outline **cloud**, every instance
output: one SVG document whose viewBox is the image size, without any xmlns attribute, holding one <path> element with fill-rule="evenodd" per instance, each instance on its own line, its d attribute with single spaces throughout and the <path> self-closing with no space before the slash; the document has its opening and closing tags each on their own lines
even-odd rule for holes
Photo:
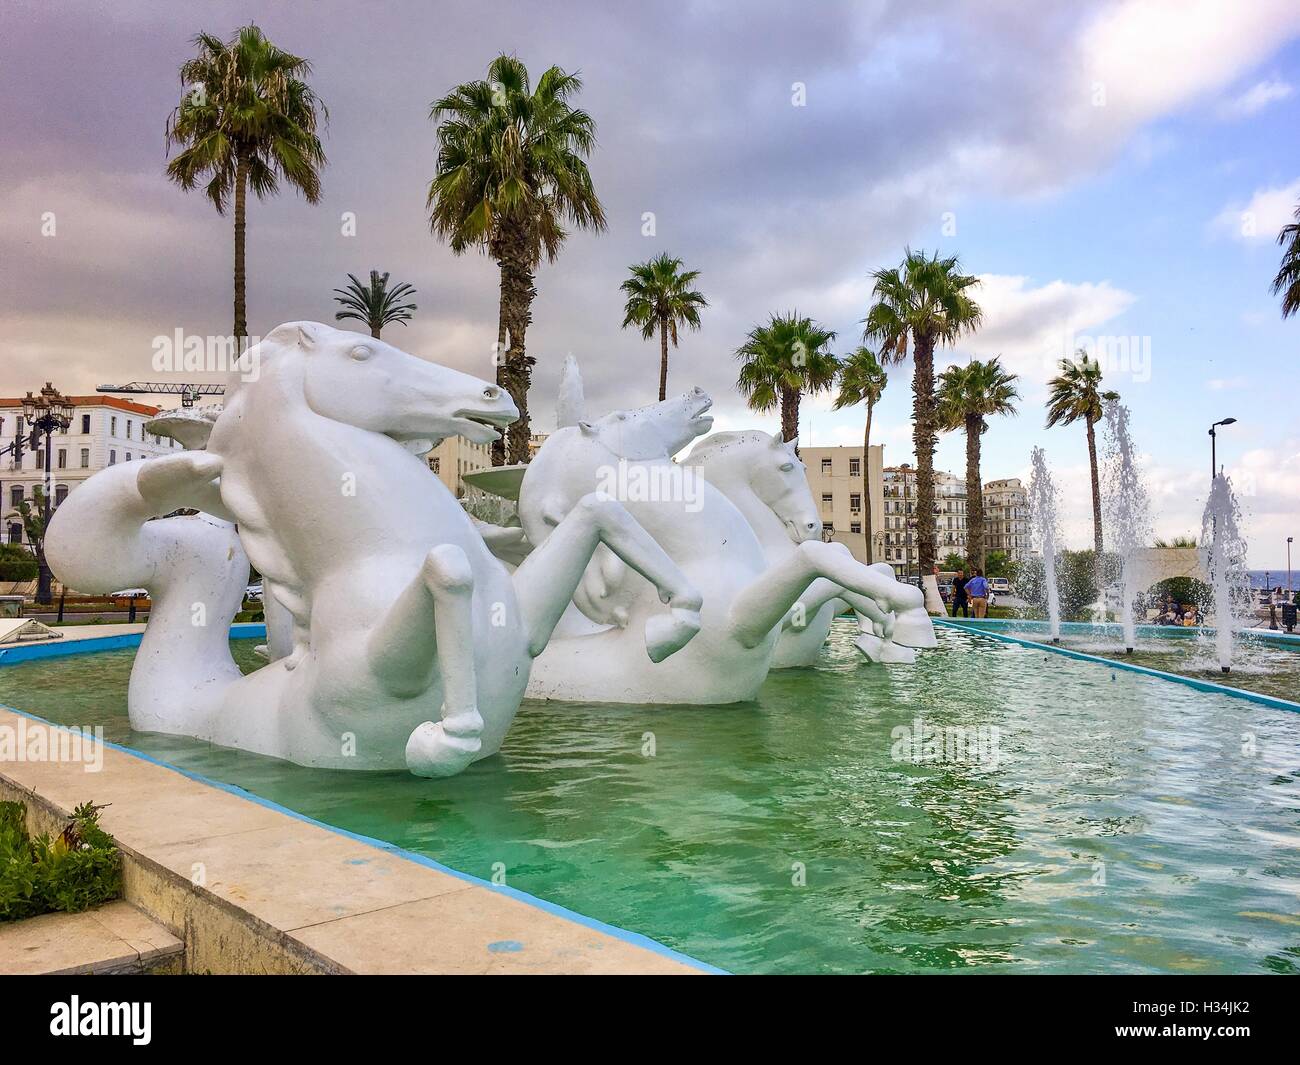
<svg viewBox="0 0 1300 1065">
<path fill-rule="evenodd" d="M 1285 186 L 1257 189 L 1249 201 L 1226 205 L 1210 223 L 1211 231 L 1245 242 L 1275 241 L 1280 230 L 1294 220 L 1297 204 L 1300 200 L 1300 178 Z"/>
<path fill-rule="evenodd" d="M 1294 93 L 1294 87 L 1289 83 L 1275 77 L 1255 84 L 1244 92 L 1222 103 L 1219 108 L 1220 117 L 1230 120 L 1240 119 L 1254 115 L 1271 104 L 1289 97 Z"/>
<path fill-rule="evenodd" d="M 1211 379 L 1206 382 L 1206 387 L 1212 391 L 1217 391 L 1234 390 L 1247 387 L 1250 383 L 1248 378 L 1238 376 L 1230 378 L 1221 378 Z"/>
</svg>

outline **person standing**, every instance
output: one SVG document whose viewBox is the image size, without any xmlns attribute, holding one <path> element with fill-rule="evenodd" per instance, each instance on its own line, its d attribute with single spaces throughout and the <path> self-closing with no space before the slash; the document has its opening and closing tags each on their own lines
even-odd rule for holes
<svg viewBox="0 0 1300 1065">
<path fill-rule="evenodd" d="M 966 582 L 965 591 L 976 619 L 986 618 L 987 613 L 989 585 L 980 568 L 976 568 L 974 575 Z"/>
<path fill-rule="evenodd" d="M 968 596 L 966 588 L 967 581 L 965 576 L 964 569 L 959 569 L 953 581 L 952 604 L 952 616 L 957 617 L 959 610 L 963 616 L 969 617 Z"/>
</svg>

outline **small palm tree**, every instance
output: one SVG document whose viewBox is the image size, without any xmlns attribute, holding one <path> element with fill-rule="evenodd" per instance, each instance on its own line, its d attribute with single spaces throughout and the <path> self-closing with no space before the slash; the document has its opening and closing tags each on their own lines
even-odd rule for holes
<svg viewBox="0 0 1300 1065">
<path fill-rule="evenodd" d="M 839 390 L 833 407 L 837 410 L 860 404 L 866 405 L 862 468 L 864 483 L 865 517 L 864 530 L 867 563 L 873 562 L 873 519 L 870 488 L 870 442 L 873 408 L 880 399 L 887 384 L 887 375 L 874 353 L 867 347 L 861 346 L 842 360 L 839 381 Z"/>
<path fill-rule="evenodd" d="M 753 411 L 767 412 L 779 407 L 782 439 L 794 441 L 798 434 L 800 398 L 804 393 L 813 394 L 831 388 L 839 370 L 839 360 L 826 349 L 837 334 L 810 319 L 792 312 L 784 316 L 773 315 L 767 324 L 753 328 L 735 355 L 742 363 L 737 385 Z"/>
<path fill-rule="evenodd" d="M 1094 547 L 1097 558 L 1101 557 L 1103 546 L 1100 491 L 1094 425 L 1102 418 L 1104 402 L 1119 399 L 1117 391 L 1101 391 L 1102 371 L 1099 363 L 1089 358 L 1085 350 L 1078 349 L 1075 361 L 1064 357 L 1059 364 L 1060 373 L 1048 382 L 1049 392 L 1046 427 L 1072 424 L 1079 420 L 1085 421 L 1090 468 L 1094 533 Z"/>
<path fill-rule="evenodd" d="M 945 431 L 964 430 L 966 439 L 967 525 L 967 553 L 970 564 L 986 569 L 981 467 L 981 436 L 987 429 L 987 417 L 1016 414 L 1015 403 L 1020 397 L 1015 385 L 1017 377 L 1004 371 L 998 358 L 985 362 L 971 360 L 966 366 L 950 366 L 940 375 L 937 393 L 937 410 L 939 425 Z"/>
<path fill-rule="evenodd" d="M 486 79 L 462 84 L 431 104 L 430 119 L 439 122 L 437 168 L 426 195 L 432 233 L 447 240 L 456 255 L 478 247 L 498 263 L 500 274 L 498 350 L 505 353 L 497 368 L 497 381 L 510 392 L 522 416 L 509 428 L 509 456 L 512 463 L 527 463 L 529 455 L 530 421 L 527 399 L 534 361 L 526 352 L 526 335 L 535 296 L 534 272 L 543 257 L 554 262 L 567 235 L 564 224 L 599 231 L 607 224 L 585 160 L 595 146 L 595 122 L 572 102 L 583 86 L 580 77 L 552 65 L 533 86 L 525 64 L 514 56 L 500 55 L 489 64 Z M 504 459 L 504 445 L 494 449 L 494 463 L 499 465 Z"/>
<path fill-rule="evenodd" d="M 1288 224 L 1279 232 L 1278 244 L 1284 247 L 1282 263 L 1272 285 L 1272 294 L 1277 295 L 1282 294 L 1282 314 L 1285 319 L 1300 310 L 1300 205 L 1295 212 L 1296 221 Z"/>
<path fill-rule="evenodd" d="M 659 401 L 666 399 L 669 341 L 677 347 L 679 325 L 688 325 L 693 331 L 700 328 L 699 309 L 707 306 L 707 298 L 690 287 L 699 276 L 699 271 L 682 271 L 682 260 L 665 254 L 628 268 L 632 276 L 622 283 L 621 290 L 627 294 L 623 327 L 639 326 L 644 339 L 651 339 L 657 330 L 660 336 L 661 358 L 659 389 Z"/>
<path fill-rule="evenodd" d="M 936 560 L 936 538 L 933 461 L 937 431 L 933 356 L 936 345 L 950 343 L 979 326 L 982 314 L 968 291 L 980 283 L 977 277 L 961 274 L 957 257 L 930 256 L 907 249 L 900 267 L 874 271 L 873 303 L 864 321 L 864 341 L 878 340 L 881 361 L 900 362 L 907 356 L 910 342 L 914 363 L 913 386 L 913 435 L 917 469 L 917 540 L 920 573 L 929 573 Z"/>
<path fill-rule="evenodd" d="M 247 337 L 246 286 L 246 196 L 249 188 L 262 200 L 277 193 L 281 177 L 300 191 L 309 204 L 319 203 L 321 188 L 319 172 L 326 160 L 316 129 L 329 112 L 303 79 L 312 70 L 308 61 L 278 49 L 255 25 L 243 26 L 228 43 L 206 33 L 193 38 L 199 53 L 180 67 L 184 95 L 166 123 L 167 144 L 185 146 L 166 166 L 167 176 L 188 192 L 206 179 L 205 193 L 222 216 L 234 200 L 234 336 Z"/>
<path fill-rule="evenodd" d="M 346 309 L 335 313 L 336 320 L 356 320 L 366 323 L 373 337 L 380 338 L 383 326 L 396 322 L 408 323 L 418 305 L 399 302 L 413 295 L 417 291 L 409 284 L 404 282 L 388 289 L 389 273 L 371 269 L 369 285 L 363 285 L 355 275 L 348 274 L 351 283 L 345 288 L 336 288 L 334 300 Z"/>
</svg>

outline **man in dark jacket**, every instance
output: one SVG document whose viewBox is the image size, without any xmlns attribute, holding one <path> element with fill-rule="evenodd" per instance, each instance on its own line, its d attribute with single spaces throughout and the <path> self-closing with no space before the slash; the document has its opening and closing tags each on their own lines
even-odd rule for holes
<svg viewBox="0 0 1300 1065">
<path fill-rule="evenodd" d="M 970 617 L 964 569 L 959 569 L 953 581 L 952 616 L 957 617 L 959 610 L 963 616 Z"/>
</svg>

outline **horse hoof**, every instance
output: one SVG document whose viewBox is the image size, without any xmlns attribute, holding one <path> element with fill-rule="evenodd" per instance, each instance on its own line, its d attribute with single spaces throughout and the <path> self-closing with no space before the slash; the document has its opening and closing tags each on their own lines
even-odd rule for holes
<svg viewBox="0 0 1300 1065">
<path fill-rule="evenodd" d="M 481 749 L 481 739 L 477 736 L 459 736 L 446 730 L 443 723 L 425 722 L 414 729 L 406 743 L 405 756 L 408 769 L 415 775 L 428 778 L 444 778 L 458 774 L 470 765 Z"/>
<path fill-rule="evenodd" d="M 897 615 L 893 629 L 892 637 L 895 642 L 904 646 L 923 649 L 936 647 L 937 643 L 932 622 L 924 607 L 920 605 Z"/>
<path fill-rule="evenodd" d="M 855 643 L 855 647 L 867 658 L 874 663 L 880 661 L 880 654 L 883 641 L 876 635 L 865 631 L 860 633 Z"/>
<path fill-rule="evenodd" d="M 666 614 L 657 614 L 647 620 L 645 626 L 645 637 L 647 653 L 652 662 L 659 663 L 683 647 L 701 630 L 700 612 L 681 608 L 673 608 Z"/>
<path fill-rule="evenodd" d="M 912 648 L 903 646 L 891 640 L 884 640 L 881 644 L 877 661 L 887 664 L 913 664 L 916 660 L 916 651 Z"/>
</svg>

